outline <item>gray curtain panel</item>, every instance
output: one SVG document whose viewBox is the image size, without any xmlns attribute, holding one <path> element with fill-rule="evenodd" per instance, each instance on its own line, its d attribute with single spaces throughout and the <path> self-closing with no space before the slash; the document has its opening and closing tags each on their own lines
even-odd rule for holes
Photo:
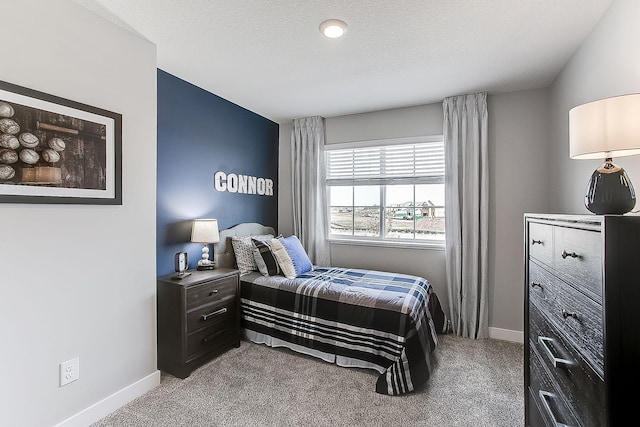
<svg viewBox="0 0 640 427">
<path fill-rule="evenodd" d="M 313 265 L 330 266 L 330 250 L 327 235 L 328 219 L 327 215 L 324 147 L 325 143 L 325 121 L 323 117 L 315 116 L 294 119 L 291 137 L 293 208 L 294 233 L 299 239 L 306 250 Z"/>
<path fill-rule="evenodd" d="M 446 270 L 452 326 L 453 332 L 460 336 L 476 339 L 488 337 L 488 168 L 488 115 L 486 103 L 486 93 L 478 93 L 445 98 L 443 105 L 444 114 L 445 174 L 445 190 Z"/>
</svg>

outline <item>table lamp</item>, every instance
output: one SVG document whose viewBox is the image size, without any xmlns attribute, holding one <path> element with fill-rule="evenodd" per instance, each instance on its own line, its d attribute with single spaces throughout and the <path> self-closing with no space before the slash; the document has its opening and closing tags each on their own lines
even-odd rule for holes
<svg viewBox="0 0 640 427">
<path fill-rule="evenodd" d="M 604 163 L 594 171 L 588 183 L 584 202 L 587 209 L 596 214 L 624 214 L 631 211 L 636 203 L 635 191 L 626 171 L 621 167 L 613 163 L 613 157 L 619 157 L 640 154 L 640 94 L 634 94 L 608 98 L 588 103 L 572 108 L 569 113 L 570 158 L 575 159 L 604 159 Z"/>
<path fill-rule="evenodd" d="M 196 243 L 203 243 L 202 256 L 197 265 L 197 270 L 210 270 L 215 268 L 215 262 L 209 259 L 209 250 L 208 245 L 209 243 L 214 244 L 219 242 L 219 233 L 217 219 L 195 219 L 192 225 L 191 242 Z"/>
</svg>

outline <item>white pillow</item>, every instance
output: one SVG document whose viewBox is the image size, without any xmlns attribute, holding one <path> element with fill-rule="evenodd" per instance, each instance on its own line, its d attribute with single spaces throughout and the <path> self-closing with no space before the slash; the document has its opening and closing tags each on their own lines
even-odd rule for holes
<svg viewBox="0 0 640 427">
<path fill-rule="evenodd" d="M 236 260 L 237 267 L 240 271 L 240 274 L 243 275 L 253 271 L 259 270 L 254 259 L 252 238 L 261 241 L 268 241 L 275 237 L 271 233 L 266 235 L 240 236 L 232 236 L 231 240 Z"/>
<path fill-rule="evenodd" d="M 296 278 L 296 271 L 291 258 L 286 249 L 280 241 L 280 240 L 276 238 L 272 238 L 270 241 L 271 250 L 279 265 L 281 271 L 284 276 L 289 279 L 293 279 Z"/>
</svg>

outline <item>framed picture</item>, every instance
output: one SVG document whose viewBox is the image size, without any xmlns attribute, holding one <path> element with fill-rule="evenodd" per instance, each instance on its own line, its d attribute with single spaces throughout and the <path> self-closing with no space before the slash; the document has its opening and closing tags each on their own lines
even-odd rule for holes
<svg viewBox="0 0 640 427">
<path fill-rule="evenodd" d="M 42 203 L 122 205 L 121 189 L 122 115 L 117 113 L 65 99 L 5 82 L 0 81 L 0 202 L 11 203 Z"/>
</svg>

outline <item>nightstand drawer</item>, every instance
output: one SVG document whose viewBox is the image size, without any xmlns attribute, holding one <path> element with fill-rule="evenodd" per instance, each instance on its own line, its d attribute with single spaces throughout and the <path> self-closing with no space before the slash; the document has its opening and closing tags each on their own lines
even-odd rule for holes
<svg viewBox="0 0 640 427">
<path fill-rule="evenodd" d="M 529 239 L 528 243 L 530 256 L 551 267 L 553 260 L 553 227 L 547 224 L 531 223 L 529 225 Z"/>
<path fill-rule="evenodd" d="M 560 334 L 556 332 L 554 327 L 549 321 L 535 306 L 530 306 L 530 328 L 529 335 L 531 347 L 535 347 L 540 356 L 542 362 L 552 374 L 570 405 L 575 408 L 581 408 L 574 411 L 584 426 L 598 426 L 605 425 L 605 415 L 600 403 L 605 400 L 604 382 L 586 362 L 573 346 Z"/>
<path fill-rule="evenodd" d="M 232 319 L 229 318 L 214 327 L 204 329 L 192 334 L 187 337 L 187 357 L 188 361 L 205 353 L 211 352 L 220 349 L 229 345 L 231 341 L 238 341 L 237 329 Z"/>
<path fill-rule="evenodd" d="M 602 376 L 604 371 L 602 306 L 566 283 L 553 276 L 545 270 L 534 263 L 529 262 L 530 284 L 529 296 L 531 301 L 554 323 L 557 330 L 571 341 L 597 371 Z"/>
<path fill-rule="evenodd" d="M 555 244 L 554 259 L 556 272 L 560 278 L 573 284 L 589 295 L 597 301 L 602 302 L 602 285 L 603 281 L 602 268 L 602 236 L 600 232 L 588 230 L 563 227 L 555 227 Z"/>
<path fill-rule="evenodd" d="M 209 327 L 236 316 L 236 298 L 234 294 L 226 297 L 222 300 L 215 303 L 198 308 L 187 313 L 187 332 L 190 333 L 194 332 L 202 328 Z"/>
<path fill-rule="evenodd" d="M 208 304 L 225 298 L 231 296 L 235 296 L 237 292 L 237 278 L 233 276 L 207 282 L 197 286 L 187 289 L 187 311 L 198 306 Z"/>
</svg>

